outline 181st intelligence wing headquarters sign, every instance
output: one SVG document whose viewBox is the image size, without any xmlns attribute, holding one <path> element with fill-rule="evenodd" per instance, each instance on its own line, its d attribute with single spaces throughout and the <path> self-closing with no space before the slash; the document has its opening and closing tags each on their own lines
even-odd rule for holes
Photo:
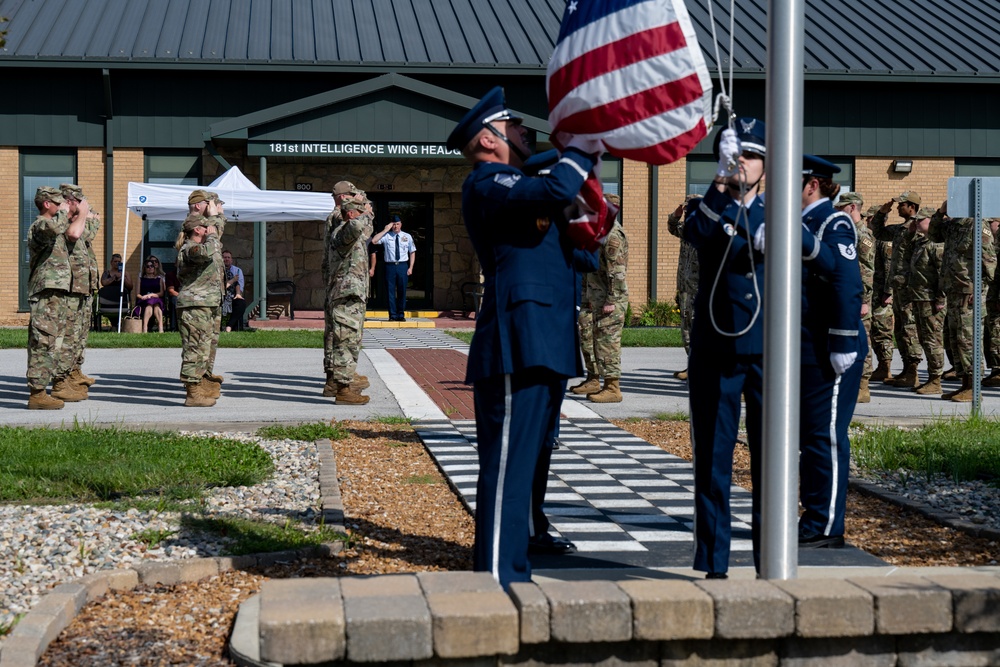
<svg viewBox="0 0 1000 667">
<path fill-rule="evenodd" d="M 351 143 L 347 142 L 250 142 L 247 153 L 251 156 L 278 157 L 287 157 L 296 156 L 300 157 L 403 158 L 431 159 L 440 158 L 462 158 L 460 151 L 448 150 L 444 144 L 372 142 Z"/>
</svg>

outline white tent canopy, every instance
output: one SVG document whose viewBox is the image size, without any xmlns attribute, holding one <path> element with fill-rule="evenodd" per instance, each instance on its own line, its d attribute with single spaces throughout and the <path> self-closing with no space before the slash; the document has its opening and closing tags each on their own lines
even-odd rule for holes
<svg viewBox="0 0 1000 667">
<path fill-rule="evenodd" d="M 225 214 L 229 220 L 264 221 L 325 220 L 334 207 L 333 199 L 329 193 L 270 190 L 260 190 L 236 167 L 231 167 L 208 186 L 199 186 L 217 193 L 224 202 Z M 188 185 L 173 185 L 129 182 L 127 204 L 130 211 L 151 220 L 183 220 L 188 214 L 187 198 L 196 187 Z"/>
</svg>

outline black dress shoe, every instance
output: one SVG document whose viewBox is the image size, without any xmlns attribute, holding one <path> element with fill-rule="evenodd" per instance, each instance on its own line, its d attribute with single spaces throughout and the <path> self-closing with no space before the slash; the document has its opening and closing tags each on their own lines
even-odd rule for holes
<svg viewBox="0 0 1000 667">
<path fill-rule="evenodd" d="M 708 572 L 705 577 L 706 580 L 723 580 L 728 579 L 727 573 L 715 572 Z"/>
<path fill-rule="evenodd" d="M 547 533 L 542 535 L 529 537 L 528 546 L 528 553 L 539 555 L 562 555 L 576 552 L 576 546 L 570 540 L 559 537 L 555 537 Z"/>
<path fill-rule="evenodd" d="M 845 543 L 843 535 L 829 536 L 821 534 L 817 534 L 809 537 L 799 537 L 798 542 L 799 548 L 808 549 L 814 549 L 827 548 L 836 549 L 843 548 Z"/>
</svg>

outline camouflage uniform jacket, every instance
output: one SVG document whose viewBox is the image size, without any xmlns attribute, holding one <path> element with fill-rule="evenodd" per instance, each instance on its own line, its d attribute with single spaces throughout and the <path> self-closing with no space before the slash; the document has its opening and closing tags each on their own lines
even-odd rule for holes
<svg viewBox="0 0 1000 667">
<path fill-rule="evenodd" d="M 333 230 L 341 224 L 343 220 L 340 207 L 336 205 L 328 217 L 324 226 L 324 252 L 322 264 L 322 275 L 324 284 L 329 292 L 330 286 L 330 258 L 331 248 L 330 237 Z M 364 215 L 360 216 L 366 220 L 366 225 L 362 232 L 362 237 L 366 240 L 366 244 L 373 234 L 373 216 Z M 362 190 L 361 195 L 365 203 L 371 204 Z"/>
<path fill-rule="evenodd" d="M 905 286 L 910 301 L 933 301 L 943 304 L 945 300 L 944 283 L 942 273 L 943 244 L 934 242 L 925 234 L 916 232 L 910 244 L 909 279 Z"/>
<path fill-rule="evenodd" d="M 1000 279 L 995 278 L 990 284 L 987 294 L 987 301 L 1000 301 Z M 998 261 L 1000 261 L 1000 234 L 994 234 L 994 250 L 998 257 Z"/>
<path fill-rule="evenodd" d="M 857 247 L 859 263 L 863 287 L 862 304 L 869 305 L 869 313 L 864 317 L 870 317 L 873 298 L 873 284 L 875 271 L 876 247 L 876 241 L 862 219 L 856 223 L 857 237 Z"/>
<path fill-rule="evenodd" d="M 892 244 L 888 242 L 881 241 L 875 240 L 876 248 L 874 262 L 873 289 L 873 299 L 878 301 L 878 306 L 881 306 L 881 300 L 884 295 L 891 294 L 891 286 L 889 278 L 889 269 L 891 264 Z"/>
<path fill-rule="evenodd" d="M 88 292 L 93 293 L 101 288 L 100 279 L 101 271 L 93 248 L 93 244 L 100 227 L 100 220 L 99 213 L 92 210 L 85 223 L 85 229 L 83 234 L 78 242 L 82 241 L 86 248 L 87 254 L 89 274 L 89 287 Z"/>
<path fill-rule="evenodd" d="M 887 288 L 897 284 L 894 279 L 908 270 L 905 264 L 901 261 L 906 250 L 905 245 L 905 235 L 913 225 L 908 225 L 914 218 L 909 218 L 898 224 L 886 225 L 887 214 L 879 211 L 874 214 L 871 224 L 872 234 L 878 240 L 892 243 L 892 252 L 888 275 Z"/>
<path fill-rule="evenodd" d="M 194 243 L 189 239 L 185 241 L 178 253 L 177 262 L 177 277 L 181 286 L 176 304 L 177 308 L 194 307 L 214 307 L 221 306 L 224 290 L 224 265 L 221 258 L 221 243 L 216 235 L 207 235 L 203 243 Z"/>
<path fill-rule="evenodd" d="M 946 218 L 938 212 L 931 219 L 928 235 L 932 241 L 944 243 L 942 263 L 946 293 L 951 294 L 973 294 L 974 273 L 972 263 L 974 259 L 975 247 L 973 234 L 975 218 Z M 984 221 L 982 231 L 982 268 L 983 286 L 988 287 L 993 280 L 997 264 L 997 254 L 992 233 Z"/>
<path fill-rule="evenodd" d="M 70 244 L 64 235 L 71 225 L 66 211 L 59 211 L 51 218 L 39 215 L 28 229 L 28 245 L 30 253 L 30 274 L 28 288 L 29 299 L 48 289 L 56 289 L 68 292 L 72 289 L 73 276 L 70 259 Z"/>
<path fill-rule="evenodd" d="M 681 240 L 678 262 L 677 277 L 677 291 L 693 295 L 697 292 L 699 273 L 699 268 L 697 252 L 693 245 L 683 239 L 684 218 L 670 214 L 667 220 L 668 231 Z"/>
<path fill-rule="evenodd" d="M 606 304 L 623 305 L 628 302 L 628 293 L 626 281 L 626 273 L 628 257 L 628 242 L 621 224 L 616 221 L 599 253 L 599 266 L 597 271 L 586 274 L 588 299 L 592 307 L 596 310 Z"/>
<path fill-rule="evenodd" d="M 369 283 L 367 241 L 364 232 L 372 228 L 372 220 L 370 215 L 364 214 L 352 220 L 338 220 L 332 215 L 327 219 L 330 226 L 329 240 L 326 252 L 328 259 L 328 272 L 327 289 L 329 298 L 336 299 L 355 297 L 363 300 L 367 299 Z"/>
</svg>

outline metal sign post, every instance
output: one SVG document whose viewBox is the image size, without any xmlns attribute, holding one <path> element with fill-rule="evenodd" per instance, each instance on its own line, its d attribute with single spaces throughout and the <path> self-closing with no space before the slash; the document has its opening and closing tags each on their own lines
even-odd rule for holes
<svg viewBox="0 0 1000 667">
<path fill-rule="evenodd" d="M 975 417 L 981 416 L 981 392 L 982 370 L 981 364 L 983 344 L 982 295 L 982 232 L 984 217 L 1000 217 L 1000 178 L 966 177 L 949 178 L 948 187 L 948 215 L 953 218 L 966 217 L 974 218 L 973 323 L 973 363 L 972 376 L 973 398 L 970 414 Z"/>
</svg>

